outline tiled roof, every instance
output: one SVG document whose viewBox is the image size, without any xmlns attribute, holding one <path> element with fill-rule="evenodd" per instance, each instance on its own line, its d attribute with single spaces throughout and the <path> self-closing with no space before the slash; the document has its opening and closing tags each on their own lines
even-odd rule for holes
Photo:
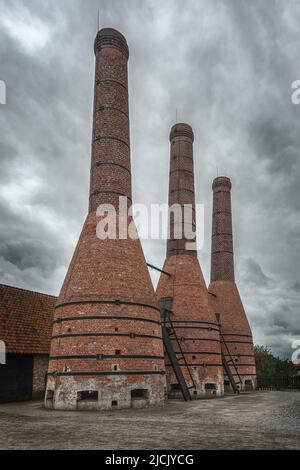
<svg viewBox="0 0 300 470">
<path fill-rule="evenodd" d="M 52 324 L 55 304 L 57 300 L 56 297 L 0 284 L 0 340 L 5 342 L 7 352 L 16 353 L 39 354 L 49 354 L 50 346 L 50 340 L 52 332 Z"/>
</svg>

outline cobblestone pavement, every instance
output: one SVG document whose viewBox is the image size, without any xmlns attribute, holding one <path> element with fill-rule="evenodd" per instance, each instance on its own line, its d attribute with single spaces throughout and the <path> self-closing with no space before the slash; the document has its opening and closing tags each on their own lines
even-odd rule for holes
<svg viewBox="0 0 300 470">
<path fill-rule="evenodd" d="M 167 449 L 174 450 L 197 449 L 300 449 L 300 391 L 279 391 L 277 392 L 257 392 L 216 399 L 194 401 L 190 403 L 172 400 L 162 407 L 137 410 L 118 410 L 103 412 L 66 412 L 45 410 L 41 402 L 31 402 L 0 405 L 0 449 L 110 449 L 114 450 L 135 449 Z"/>
</svg>

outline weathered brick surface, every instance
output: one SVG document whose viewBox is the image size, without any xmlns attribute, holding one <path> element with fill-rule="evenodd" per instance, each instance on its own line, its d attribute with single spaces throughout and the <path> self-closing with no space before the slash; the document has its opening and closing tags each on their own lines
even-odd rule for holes
<svg viewBox="0 0 300 470">
<path fill-rule="evenodd" d="M 105 409 L 113 407 L 137 407 L 162 403 L 165 396 L 165 375 L 160 314 L 139 239 L 112 239 L 100 240 L 96 235 L 96 225 L 100 221 L 95 212 L 100 203 L 113 204 L 117 211 L 119 195 L 125 195 L 131 203 L 130 142 L 129 134 L 127 69 L 128 49 L 125 38 L 115 30 L 105 29 L 99 32 L 95 41 L 96 65 L 95 91 L 90 193 L 90 209 L 63 285 L 55 311 L 47 391 L 45 403 L 47 407 L 54 407 L 58 409 Z M 98 392 L 98 397 L 91 400 L 78 400 L 78 393 L 85 391 Z M 130 392 L 137 389 L 146 390 L 144 397 L 133 400 Z M 133 224 L 132 218 L 122 220 L 127 228 Z M 117 235 L 119 227 L 117 222 Z"/>
<path fill-rule="evenodd" d="M 210 304 L 207 290 L 198 259 L 196 250 L 186 250 L 186 242 L 184 238 L 177 240 L 173 238 L 172 223 L 171 218 L 171 236 L 167 244 L 167 256 L 163 269 L 172 276 L 161 275 L 156 292 L 158 300 L 165 297 L 173 298 L 172 307 L 173 314 L 171 317 L 187 362 L 188 368 L 180 362 L 187 385 L 192 386 L 189 370 L 196 385 L 196 389 L 192 391 L 195 397 L 214 392 L 218 396 L 223 394 L 223 373 L 219 329 L 214 312 Z M 196 224 L 195 215 L 195 207 L 193 161 L 193 142 L 194 138 L 192 128 L 185 124 L 177 124 L 171 128 L 170 141 L 171 145 L 169 205 L 175 203 L 180 204 L 187 203 L 192 205 L 193 211 L 193 223 Z M 167 380 L 170 396 L 174 395 L 174 392 L 170 393 L 173 385 L 177 383 L 174 373 L 166 356 Z M 171 341 L 179 359 L 181 355 L 176 339 Z M 216 391 L 205 390 L 206 383 L 215 384 Z"/>
<path fill-rule="evenodd" d="M 94 113 L 93 124 L 92 151 L 90 194 L 90 211 L 95 211 L 99 204 L 108 203 L 117 205 L 119 196 L 127 196 L 130 205 L 132 201 L 131 184 L 130 157 L 129 113 L 128 98 L 128 85 L 127 64 L 129 53 L 125 38 L 114 30 L 106 29 L 99 32 L 95 41 L 96 64 L 95 69 Z"/>
<path fill-rule="evenodd" d="M 182 207 L 186 204 L 191 205 L 192 217 L 192 228 L 195 232 L 195 206 L 194 183 L 193 156 L 193 146 L 194 136 L 192 128 L 188 125 L 183 123 L 178 123 L 171 128 L 170 137 L 170 165 L 169 188 L 169 207 L 175 204 Z M 170 228 L 170 236 L 167 242 L 167 256 L 183 254 L 186 253 L 186 241 L 191 242 L 195 241 L 195 236 L 190 240 L 185 238 L 183 222 L 176 225 L 181 227 L 182 237 L 177 239 L 174 235 L 175 226 L 173 214 L 172 213 L 169 222 Z M 189 255 L 197 256 L 196 250 L 190 250 Z"/>
<path fill-rule="evenodd" d="M 39 399 L 43 397 L 45 392 L 46 380 L 47 368 L 48 370 L 49 355 L 35 355 L 33 359 L 33 378 L 32 395 L 33 399 Z"/>
<path fill-rule="evenodd" d="M 254 387 L 256 382 L 256 370 L 254 357 L 252 333 L 250 327 L 239 293 L 238 289 L 234 281 L 234 269 L 231 208 L 231 183 L 229 178 L 223 177 L 217 177 L 213 183 L 213 205 L 212 238 L 211 281 L 208 291 L 215 295 L 210 296 L 211 303 L 215 311 L 220 317 L 221 332 L 225 342 L 222 346 L 223 351 L 228 360 L 233 360 L 234 364 L 230 366 L 237 382 L 240 376 L 242 383 L 242 388 L 245 388 L 245 381 L 251 380 Z"/>
</svg>

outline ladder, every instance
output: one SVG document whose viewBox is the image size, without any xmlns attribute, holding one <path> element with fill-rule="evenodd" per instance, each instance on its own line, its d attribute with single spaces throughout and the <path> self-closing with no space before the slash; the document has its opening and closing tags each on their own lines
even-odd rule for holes
<svg viewBox="0 0 300 470">
<path fill-rule="evenodd" d="M 167 353 L 173 369 L 181 391 L 185 401 L 191 401 L 191 396 L 183 375 L 175 353 L 171 342 L 169 334 L 168 327 L 162 324 L 163 341 L 165 349 Z"/>
<path fill-rule="evenodd" d="M 160 305 L 162 322 L 162 330 L 164 347 L 169 359 L 184 399 L 186 401 L 192 400 L 190 389 L 196 387 L 193 377 L 189 368 L 183 351 L 178 337 L 174 326 L 170 317 L 173 313 L 170 309 L 172 301 L 172 298 L 164 298 L 159 301 Z M 179 363 L 180 360 L 183 360 L 188 371 L 193 385 L 189 388 L 186 382 Z M 176 353 L 173 348 L 171 337 L 175 337 L 175 339 L 178 345 L 181 356 L 178 360 Z"/>
<path fill-rule="evenodd" d="M 219 318 L 220 314 L 216 314 L 217 321 L 219 325 L 219 332 L 222 344 L 224 344 L 225 347 L 228 355 L 231 361 L 227 361 L 224 353 L 222 349 L 221 350 L 222 363 L 233 390 L 237 395 L 240 391 L 238 387 L 239 384 L 243 384 L 237 368 L 234 362 L 221 330 L 220 320 Z M 231 364 L 234 368 L 239 380 L 238 382 L 235 381 L 232 373 L 230 367 Z M 214 297 L 218 297 L 215 293 L 208 291 L 208 293 Z"/>
<path fill-rule="evenodd" d="M 222 356 L 222 363 L 225 370 L 228 378 L 232 387 L 233 391 L 237 394 L 240 392 L 238 387 L 236 386 L 243 383 L 242 382 L 242 381 L 237 368 L 230 353 L 229 349 L 227 345 L 223 335 L 220 330 L 220 335 L 222 342 L 224 345 L 226 349 L 227 353 L 230 358 L 230 361 L 227 361 L 225 355 L 223 351 L 221 352 Z M 239 380 L 238 382 L 235 381 L 232 373 L 230 367 L 231 364 L 234 368 Z"/>
</svg>

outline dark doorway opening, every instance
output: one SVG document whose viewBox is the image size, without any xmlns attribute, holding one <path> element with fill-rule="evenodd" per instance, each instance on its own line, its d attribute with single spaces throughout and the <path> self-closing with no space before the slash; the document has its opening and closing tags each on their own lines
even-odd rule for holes
<svg viewBox="0 0 300 470">
<path fill-rule="evenodd" d="M 147 389 L 135 389 L 131 391 L 131 399 L 148 399 L 149 397 L 149 393 Z"/>
<path fill-rule="evenodd" d="M 205 391 L 206 395 L 211 396 L 216 395 L 217 388 L 215 383 L 206 383 L 205 386 Z"/>
<path fill-rule="evenodd" d="M 98 401 L 98 391 L 79 391 L 81 392 L 77 392 L 77 401 Z"/>
<path fill-rule="evenodd" d="M 225 393 L 227 391 L 232 391 L 231 385 L 229 380 L 224 380 L 224 389 Z"/>
<path fill-rule="evenodd" d="M 171 384 L 171 391 L 181 391 L 180 385 L 178 383 L 175 383 Z"/>
<path fill-rule="evenodd" d="M 245 380 L 245 387 L 244 385 L 245 391 L 253 391 L 253 389 L 254 389 L 252 380 Z"/>
<path fill-rule="evenodd" d="M 0 365 L 0 403 L 4 403 L 22 401 L 28 401 L 32 399 L 33 373 L 33 355 L 19 354 L 7 354 L 6 359 L 6 365 Z"/>
</svg>

